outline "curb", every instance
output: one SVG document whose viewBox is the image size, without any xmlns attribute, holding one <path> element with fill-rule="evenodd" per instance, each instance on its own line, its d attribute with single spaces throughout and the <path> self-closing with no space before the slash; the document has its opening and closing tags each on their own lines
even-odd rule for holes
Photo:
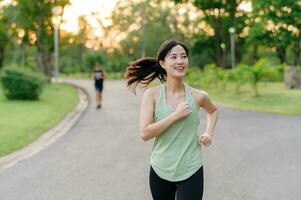
<svg viewBox="0 0 301 200">
<path fill-rule="evenodd" d="M 85 90 L 76 85 L 70 84 L 77 88 L 77 92 L 79 97 L 79 102 L 75 109 L 72 111 L 64 118 L 54 127 L 43 134 L 35 141 L 22 149 L 12 153 L 0 158 L 0 172 L 4 170 L 13 166 L 19 162 L 27 159 L 31 157 L 39 152 L 56 141 L 70 130 L 80 118 L 87 109 L 89 103 L 88 99 L 88 95 L 87 95 Z M 66 83 L 69 84 L 71 83 Z"/>
</svg>

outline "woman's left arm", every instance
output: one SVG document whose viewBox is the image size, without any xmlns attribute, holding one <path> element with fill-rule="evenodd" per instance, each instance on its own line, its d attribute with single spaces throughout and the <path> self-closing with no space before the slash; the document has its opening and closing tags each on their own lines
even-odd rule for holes
<svg viewBox="0 0 301 200">
<path fill-rule="evenodd" d="M 203 144 L 204 146 L 209 147 L 212 143 L 212 138 L 214 130 L 215 127 L 217 122 L 218 116 L 218 111 L 216 107 L 212 102 L 207 93 L 203 92 L 201 92 L 200 97 L 200 107 L 201 107 L 206 111 L 207 115 L 207 127 L 205 133 L 202 134 L 199 138 L 199 144 Z"/>
</svg>

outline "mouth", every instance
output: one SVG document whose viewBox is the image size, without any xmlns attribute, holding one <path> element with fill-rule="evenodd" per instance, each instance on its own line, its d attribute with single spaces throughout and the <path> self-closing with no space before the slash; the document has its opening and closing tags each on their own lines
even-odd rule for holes
<svg viewBox="0 0 301 200">
<path fill-rule="evenodd" d="M 185 69 L 185 67 L 183 66 L 178 66 L 180 67 L 175 67 L 174 69 L 179 72 L 183 72 Z"/>
</svg>

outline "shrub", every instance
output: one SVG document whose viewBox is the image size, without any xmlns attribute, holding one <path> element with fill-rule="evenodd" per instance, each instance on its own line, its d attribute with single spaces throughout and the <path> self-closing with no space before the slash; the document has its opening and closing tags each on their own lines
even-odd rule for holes
<svg viewBox="0 0 301 200">
<path fill-rule="evenodd" d="M 247 73 L 248 71 L 248 66 L 243 64 L 239 64 L 236 68 L 230 70 L 229 78 L 230 80 L 235 82 L 235 90 L 236 94 L 239 94 L 240 92 L 240 87 L 246 83 L 247 83 L 249 78 Z"/>
<path fill-rule="evenodd" d="M 34 100 L 38 99 L 42 91 L 43 87 L 46 82 L 46 77 L 43 75 L 18 68 L 4 68 L 1 76 L 0 77 L 4 94 L 8 99 Z"/>
<path fill-rule="evenodd" d="M 213 83 L 217 88 L 218 78 L 218 73 L 217 66 L 214 64 L 208 64 L 204 66 L 204 71 L 203 69 L 204 77 L 202 79 L 202 84 L 205 88 L 209 88 Z"/>
<path fill-rule="evenodd" d="M 243 69 L 246 73 L 248 76 L 248 80 L 251 85 L 254 92 L 254 95 L 257 96 L 259 95 L 258 90 L 258 82 L 264 80 L 269 80 L 274 77 L 275 77 L 276 70 L 272 68 L 270 62 L 266 59 L 261 59 L 252 67 L 244 67 Z"/>
<path fill-rule="evenodd" d="M 197 67 L 189 67 L 185 78 L 186 78 L 187 81 L 189 81 L 189 84 L 195 87 L 199 86 L 201 82 L 202 76 L 201 70 Z"/>
</svg>

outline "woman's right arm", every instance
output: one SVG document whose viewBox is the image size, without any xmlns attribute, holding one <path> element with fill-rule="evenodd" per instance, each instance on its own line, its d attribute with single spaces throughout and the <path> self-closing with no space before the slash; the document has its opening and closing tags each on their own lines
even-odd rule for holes
<svg viewBox="0 0 301 200">
<path fill-rule="evenodd" d="M 184 102 L 178 105 L 175 111 L 165 118 L 159 121 L 155 122 L 154 121 L 154 109 L 155 111 L 154 91 L 153 89 L 149 89 L 147 90 L 146 90 L 142 99 L 142 101 L 140 109 L 140 135 L 144 141 L 146 141 L 160 135 L 165 130 L 171 126 L 175 121 L 188 115 L 192 112 L 191 111 L 188 105 Z"/>
</svg>

